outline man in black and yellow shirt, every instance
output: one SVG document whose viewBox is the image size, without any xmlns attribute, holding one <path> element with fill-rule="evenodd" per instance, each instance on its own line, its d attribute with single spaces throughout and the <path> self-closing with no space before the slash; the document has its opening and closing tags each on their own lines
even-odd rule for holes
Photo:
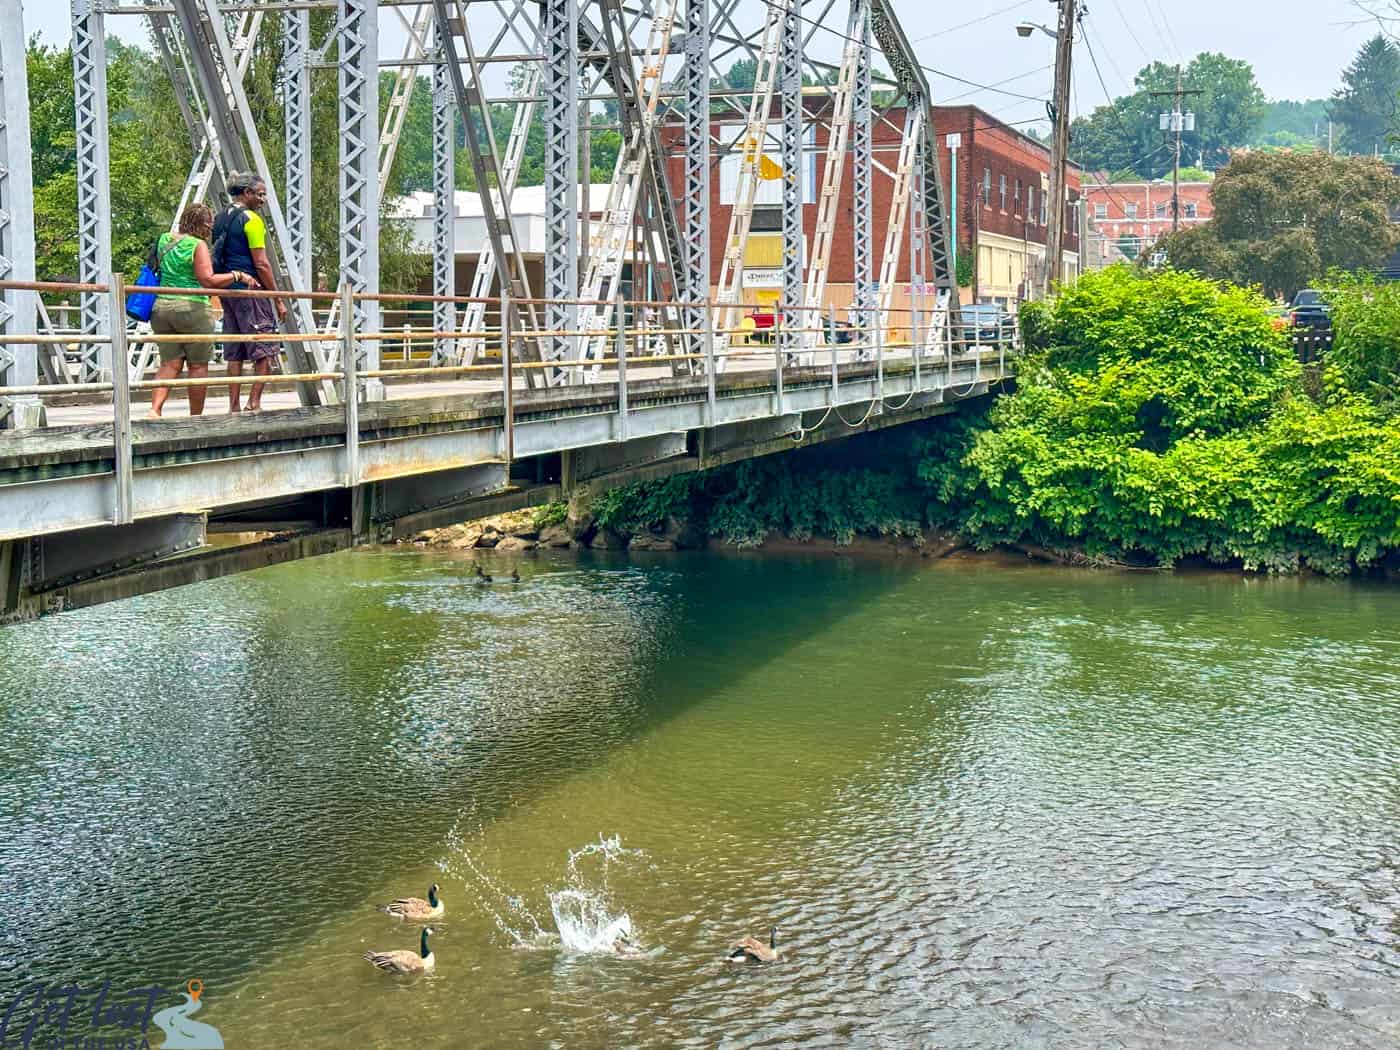
<svg viewBox="0 0 1400 1050">
<path fill-rule="evenodd" d="M 216 271 L 238 270 L 256 275 L 258 288 L 271 290 L 277 288 L 266 250 L 267 227 L 259 213 L 267 199 L 266 181 L 254 173 L 234 173 L 227 184 L 231 203 L 217 216 L 213 230 L 213 264 Z M 227 336 L 273 334 L 287 311 L 282 299 L 223 297 L 223 333 Z M 224 340 L 224 355 L 230 377 L 242 375 L 244 361 L 251 362 L 256 375 L 269 375 L 281 351 L 280 343 Z M 246 405 L 251 412 L 259 410 L 264 384 L 254 383 Z M 240 387 L 233 384 L 230 388 L 230 412 L 240 412 Z M 230 290 L 244 289 L 250 286 L 237 282 Z"/>
</svg>

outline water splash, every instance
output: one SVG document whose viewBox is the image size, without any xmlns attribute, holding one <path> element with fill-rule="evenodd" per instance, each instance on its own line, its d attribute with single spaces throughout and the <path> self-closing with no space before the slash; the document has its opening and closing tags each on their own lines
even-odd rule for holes
<svg viewBox="0 0 1400 1050">
<path fill-rule="evenodd" d="M 634 948 L 631 916 L 613 902 L 609 882 L 610 871 L 613 865 L 633 863 L 645 857 L 641 851 L 623 848 L 620 836 L 605 837 L 600 835 L 598 840 L 570 852 L 566 868 L 566 886 L 549 894 L 550 904 L 561 946 L 567 951 L 582 953 L 616 953 L 623 948 Z"/>
<path fill-rule="evenodd" d="M 536 916 L 523 896 L 510 890 L 504 879 L 487 870 L 479 859 L 482 848 L 473 849 L 460 819 L 447 836 L 448 856 L 436 862 L 442 873 L 465 883 L 476 906 L 489 915 L 514 948 L 522 950 L 560 950 L 572 954 L 636 954 L 639 950 L 629 913 L 614 901 L 608 878 L 614 865 L 633 865 L 646 857 L 642 851 L 623 847 L 620 836 L 603 837 L 569 852 L 564 874 L 564 885 L 546 893 L 554 928 L 552 932 Z M 477 828 L 477 839 L 484 838 L 484 828 Z"/>
<path fill-rule="evenodd" d="M 463 883 L 468 891 L 467 898 L 492 918 L 497 928 L 514 947 L 529 948 L 545 946 L 553 940 L 553 935 L 548 933 L 532 913 L 522 897 L 509 891 L 498 877 L 485 869 L 478 857 L 481 849 L 471 849 L 462 830 L 460 817 L 447 836 L 448 856 L 438 861 L 437 866 L 444 874 Z M 484 838 L 484 828 L 477 827 L 476 838 Z"/>
<path fill-rule="evenodd" d="M 630 942 L 632 934 L 632 923 L 629 915 L 625 912 L 614 915 L 607 902 L 583 891 L 564 889 L 550 893 L 550 905 L 558 933 L 560 947 L 566 951 L 588 954 L 617 952 L 620 943 L 624 945 Z"/>
</svg>

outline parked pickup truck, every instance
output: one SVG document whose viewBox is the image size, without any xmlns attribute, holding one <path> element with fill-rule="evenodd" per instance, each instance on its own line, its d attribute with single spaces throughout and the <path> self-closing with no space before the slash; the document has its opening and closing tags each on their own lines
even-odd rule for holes
<svg viewBox="0 0 1400 1050">
<path fill-rule="evenodd" d="M 1305 289 L 1297 293 L 1289 309 L 1289 316 L 1294 327 L 1313 328 L 1325 328 L 1330 326 L 1330 308 L 1319 290 Z"/>
</svg>

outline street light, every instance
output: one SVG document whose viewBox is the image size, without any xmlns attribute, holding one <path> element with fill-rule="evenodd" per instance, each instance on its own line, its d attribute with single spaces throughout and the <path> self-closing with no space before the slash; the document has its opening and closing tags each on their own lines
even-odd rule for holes
<svg viewBox="0 0 1400 1050">
<path fill-rule="evenodd" d="M 1069 142 L 1070 83 L 1073 46 L 1080 0 L 1054 0 L 1059 9 L 1056 31 L 1036 22 L 1022 21 L 1016 25 L 1016 33 L 1022 38 L 1030 38 L 1037 29 L 1056 41 L 1055 71 L 1053 101 L 1049 111 L 1052 121 L 1049 220 L 1046 231 L 1046 257 L 1043 282 L 1044 294 L 1049 296 L 1058 282 L 1062 266 L 1064 233 L 1065 168 Z"/>
</svg>

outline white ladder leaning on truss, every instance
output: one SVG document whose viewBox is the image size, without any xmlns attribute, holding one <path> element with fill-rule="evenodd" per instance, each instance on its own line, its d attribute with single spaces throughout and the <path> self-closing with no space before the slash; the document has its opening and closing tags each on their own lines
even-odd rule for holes
<svg viewBox="0 0 1400 1050">
<path fill-rule="evenodd" d="M 882 253 L 875 317 L 868 324 L 867 338 L 857 353 L 860 360 L 869 360 L 873 355 L 875 346 L 884 340 L 888 327 L 887 321 L 892 300 L 900 252 L 910 208 L 914 163 L 918 144 L 923 132 L 925 118 L 923 108 L 910 107 L 907 112 L 895 174 L 891 211 Z"/>
<path fill-rule="evenodd" d="M 530 63 L 521 91 L 525 101 L 516 106 L 511 130 L 501 170 L 502 185 L 498 191 L 506 212 L 523 162 L 523 157 L 543 72 L 541 63 Z M 489 296 L 496 273 L 496 263 L 494 249 L 489 238 L 482 244 L 468 296 L 475 300 L 483 300 Z M 486 302 L 472 301 L 467 304 L 462 315 L 458 331 L 477 333 L 484 331 Z M 463 337 L 458 343 L 458 357 L 453 364 L 472 365 L 484 348 L 485 338 L 479 334 Z M 449 362 L 436 360 L 435 365 Z"/>
<path fill-rule="evenodd" d="M 782 22 L 788 5 L 800 0 L 786 0 L 768 4 L 768 13 L 761 47 L 758 55 L 749 113 L 741 145 L 741 156 L 735 195 L 716 294 L 718 309 L 715 319 L 715 371 L 723 371 L 730 340 L 729 331 L 737 325 L 736 307 L 739 302 L 744 264 L 743 257 L 751 225 L 753 207 L 760 175 L 760 163 L 766 141 L 775 80 L 778 69 Z"/>
<path fill-rule="evenodd" d="M 834 111 L 829 134 L 813 241 L 813 252 L 807 275 L 800 325 L 803 329 L 801 344 L 805 350 L 813 350 L 819 340 L 822 302 L 827 280 L 851 121 L 855 77 L 861 54 L 858 26 L 854 17 L 857 6 L 852 4 L 853 13 L 833 95 Z"/>
<path fill-rule="evenodd" d="M 576 358 L 580 364 L 591 358 L 595 362 L 606 356 L 608 347 L 607 326 L 627 250 L 632 242 L 635 217 L 663 84 L 662 72 L 669 53 L 677 0 L 669 0 L 653 18 L 637 87 L 640 120 L 630 129 L 629 139 L 619 151 L 602 218 L 589 240 L 588 264 L 580 290 L 579 329 L 586 334 L 580 337 Z M 596 376 L 600 366 L 596 365 L 588 372 L 589 379 Z"/>
</svg>

